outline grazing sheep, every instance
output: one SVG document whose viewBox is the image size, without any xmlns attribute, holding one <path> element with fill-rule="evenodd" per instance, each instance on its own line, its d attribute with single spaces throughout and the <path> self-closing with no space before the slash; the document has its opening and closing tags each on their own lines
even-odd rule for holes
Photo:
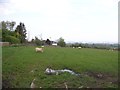
<svg viewBox="0 0 120 90">
<path fill-rule="evenodd" d="M 81 49 L 81 47 L 78 47 L 78 49 Z"/>
<path fill-rule="evenodd" d="M 44 48 L 44 46 L 40 46 L 43 48 Z"/>
<path fill-rule="evenodd" d="M 43 48 L 39 48 L 37 47 L 35 48 L 36 52 L 43 52 Z"/>
</svg>

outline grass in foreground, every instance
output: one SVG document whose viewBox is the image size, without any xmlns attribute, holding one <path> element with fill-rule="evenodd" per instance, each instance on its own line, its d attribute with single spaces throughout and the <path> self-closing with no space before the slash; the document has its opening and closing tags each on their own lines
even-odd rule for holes
<svg viewBox="0 0 120 90">
<path fill-rule="evenodd" d="M 54 47 L 45 47 L 43 53 L 36 53 L 35 51 L 35 47 L 3 47 L 3 59 L 2 63 L 3 75 L 3 87 L 28 88 L 30 87 L 30 84 L 35 77 L 36 79 L 35 84 L 37 88 L 41 87 L 48 88 L 55 88 L 59 87 L 61 88 L 65 88 L 64 82 L 68 85 L 68 88 L 77 88 L 82 86 L 85 87 L 93 87 L 91 88 L 98 87 L 117 87 L 117 83 L 118 77 L 117 79 L 118 69 L 118 53 L 117 51 L 113 51 L 94 49 L 83 48 L 81 49 L 66 48 Z M 71 69 L 76 72 L 81 74 L 81 77 L 79 77 L 66 73 L 59 75 L 45 75 L 44 73 L 45 69 L 49 66 L 53 69 L 62 69 L 66 68 Z M 103 75 L 100 78 L 99 75 Z M 30 71 L 34 70 L 33 71 L 33 72 Z"/>
</svg>

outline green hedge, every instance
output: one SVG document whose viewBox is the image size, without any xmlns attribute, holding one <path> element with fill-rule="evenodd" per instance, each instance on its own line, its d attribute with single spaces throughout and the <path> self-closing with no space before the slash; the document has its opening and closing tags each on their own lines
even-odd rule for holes
<svg viewBox="0 0 120 90">
<path fill-rule="evenodd" d="M 15 44 L 20 43 L 20 40 L 17 38 L 13 36 L 6 36 L 6 41 L 12 43 L 10 44 Z"/>
</svg>

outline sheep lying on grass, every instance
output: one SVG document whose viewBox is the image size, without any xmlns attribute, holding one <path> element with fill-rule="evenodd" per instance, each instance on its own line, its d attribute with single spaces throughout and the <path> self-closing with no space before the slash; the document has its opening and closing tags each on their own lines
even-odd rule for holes
<svg viewBox="0 0 120 90">
<path fill-rule="evenodd" d="M 43 48 L 39 48 L 37 47 L 35 48 L 36 52 L 43 52 Z"/>
</svg>

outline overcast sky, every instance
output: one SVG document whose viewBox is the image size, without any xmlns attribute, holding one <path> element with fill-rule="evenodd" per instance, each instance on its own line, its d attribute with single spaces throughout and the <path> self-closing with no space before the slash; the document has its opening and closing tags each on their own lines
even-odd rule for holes
<svg viewBox="0 0 120 90">
<path fill-rule="evenodd" d="M 16 22 L 18 26 L 19 22 L 23 22 L 25 24 L 27 31 L 27 35 L 29 40 L 37 36 L 38 38 L 43 37 L 41 38 L 46 39 L 48 38 L 52 40 L 56 40 L 61 37 L 63 37 L 67 43 L 68 41 L 81 42 L 118 42 L 118 1 L 120 0 L 0 0 L 0 20 L 3 21 L 16 21 Z"/>
</svg>

